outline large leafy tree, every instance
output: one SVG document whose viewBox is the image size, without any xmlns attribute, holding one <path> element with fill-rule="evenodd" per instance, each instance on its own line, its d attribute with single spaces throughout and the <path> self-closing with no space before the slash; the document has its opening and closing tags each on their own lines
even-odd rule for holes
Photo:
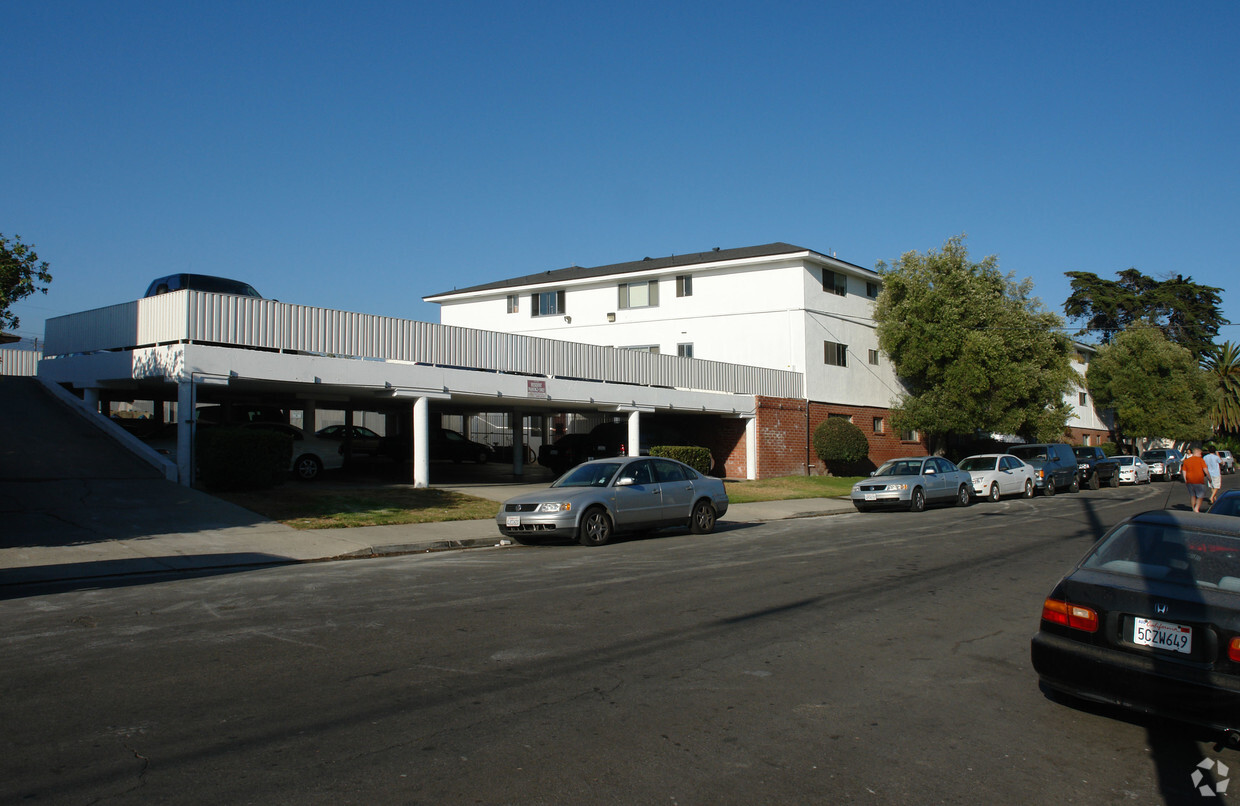
<svg viewBox="0 0 1240 806">
<path fill-rule="evenodd" d="M 1060 331 L 1064 323 L 1031 295 L 1032 283 L 1000 274 L 995 255 L 976 262 L 970 261 L 964 235 L 948 239 L 941 251 L 907 252 L 891 266 L 878 263 L 885 282 L 875 308 L 880 347 L 889 355 L 906 392 L 893 406 L 892 421 L 898 427 L 924 431 L 936 450 L 947 434 L 972 434 L 979 430 L 1045 440 L 1060 438 L 1072 409 L 1063 399 L 1077 378 L 1071 364 L 1071 343 Z"/>
<path fill-rule="evenodd" d="M 1202 365 L 1214 382 L 1217 393 L 1209 413 L 1215 429 L 1219 433 L 1240 433 L 1240 346 L 1229 341 L 1217 346 L 1203 359 Z"/>
<path fill-rule="evenodd" d="M 1142 322 L 1158 327 L 1169 340 L 1186 348 L 1199 360 L 1211 350 L 1220 327 L 1228 323 L 1221 313 L 1221 289 L 1198 284 L 1180 275 L 1161 280 L 1148 277 L 1133 267 L 1117 273 L 1119 280 L 1107 280 L 1086 272 L 1066 272 L 1071 281 L 1072 292 L 1064 304 L 1064 311 L 1068 318 L 1081 324 L 1080 336 L 1090 332 L 1105 345 L 1131 326 Z"/>
<path fill-rule="evenodd" d="M 1215 395 L 1214 387 L 1207 372 L 1201 368 L 1189 350 L 1168 340 L 1159 328 L 1137 325 L 1115 336 L 1109 345 L 1101 346 L 1089 366 L 1086 382 L 1096 406 L 1112 410 L 1116 428 L 1122 439 L 1145 440 L 1156 438 L 1169 438 L 1177 440 L 1198 440 L 1208 437 L 1212 429 L 1208 413 Z"/>
<path fill-rule="evenodd" d="M 48 263 L 40 262 L 33 245 L 24 244 L 19 236 L 9 239 L 0 232 L 0 328 L 17 329 L 21 320 L 9 311 L 12 304 L 38 291 L 45 294 L 47 290 L 46 284 L 52 281 Z"/>
</svg>

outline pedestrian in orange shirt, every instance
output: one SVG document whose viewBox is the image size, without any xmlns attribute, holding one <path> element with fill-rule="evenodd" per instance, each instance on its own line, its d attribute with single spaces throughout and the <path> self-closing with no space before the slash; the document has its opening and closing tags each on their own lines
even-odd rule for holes
<svg viewBox="0 0 1240 806">
<path fill-rule="evenodd" d="M 1201 506 L 1206 500 L 1206 465 L 1200 447 L 1193 447 L 1192 455 L 1185 459 L 1182 465 L 1182 474 L 1189 492 L 1191 507 L 1194 512 L 1199 512 Z"/>
</svg>

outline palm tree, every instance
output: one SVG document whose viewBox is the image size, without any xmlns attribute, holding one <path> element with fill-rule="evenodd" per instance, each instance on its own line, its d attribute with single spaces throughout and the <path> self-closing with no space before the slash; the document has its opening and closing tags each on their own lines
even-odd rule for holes
<svg viewBox="0 0 1240 806">
<path fill-rule="evenodd" d="M 1217 382 L 1218 394 L 1210 412 L 1217 433 L 1240 433 L 1240 346 L 1227 341 L 1220 345 L 1216 345 L 1214 351 L 1205 355 L 1202 362 L 1204 367 Z"/>
</svg>

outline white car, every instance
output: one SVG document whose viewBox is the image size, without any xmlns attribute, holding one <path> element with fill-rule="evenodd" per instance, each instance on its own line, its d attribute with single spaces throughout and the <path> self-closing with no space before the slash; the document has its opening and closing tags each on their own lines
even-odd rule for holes
<svg viewBox="0 0 1240 806">
<path fill-rule="evenodd" d="M 1139 457 L 1130 455 L 1120 455 L 1114 457 L 1119 465 L 1119 480 L 1121 484 L 1128 483 L 1132 484 L 1151 483 L 1151 473 L 1150 466 Z"/>
<path fill-rule="evenodd" d="M 1217 453 L 1220 463 L 1221 473 L 1234 474 L 1236 470 L 1235 462 L 1235 458 L 1230 450 L 1219 449 Z"/>
<path fill-rule="evenodd" d="M 260 421 L 240 424 L 242 428 L 266 430 L 289 435 L 293 442 L 293 451 L 290 471 L 300 479 L 306 481 L 317 479 L 325 469 L 338 469 L 344 466 L 343 443 L 306 434 L 302 429 L 290 424 Z"/>
<path fill-rule="evenodd" d="M 1003 496 L 1019 494 L 1026 498 L 1032 498 L 1035 490 L 1035 469 L 1015 456 L 1008 454 L 982 454 L 968 457 L 961 461 L 957 467 L 971 475 L 973 494 L 979 498 L 986 498 L 992 502 L 997 501 Z"/>
</svg>

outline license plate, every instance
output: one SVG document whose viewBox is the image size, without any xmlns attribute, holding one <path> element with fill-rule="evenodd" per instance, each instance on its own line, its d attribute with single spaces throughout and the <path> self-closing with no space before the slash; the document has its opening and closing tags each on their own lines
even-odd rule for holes
<svg viewBox="0 0 1240 806">
<path fill-rule="evenodd" d="M 518 527 L 521 525 L 521 521 L 520 516 L 506 516 L 506 527 Z"/>
<path fill-rule="evenodd" d="M 1134 627 L 1133 642 L 1138 645 L 1147 646 L 1174 651 L 1185 654 L 1191 654 L 1192 632 L 1191 627 L 1160 621 L 1134 617 Z"/>
<path fill-rule="evenodd" d="M 864 495 L 865 501 L 873 501 L 877 500 L 877 495 L 870 493 Z"/>
</svg>

